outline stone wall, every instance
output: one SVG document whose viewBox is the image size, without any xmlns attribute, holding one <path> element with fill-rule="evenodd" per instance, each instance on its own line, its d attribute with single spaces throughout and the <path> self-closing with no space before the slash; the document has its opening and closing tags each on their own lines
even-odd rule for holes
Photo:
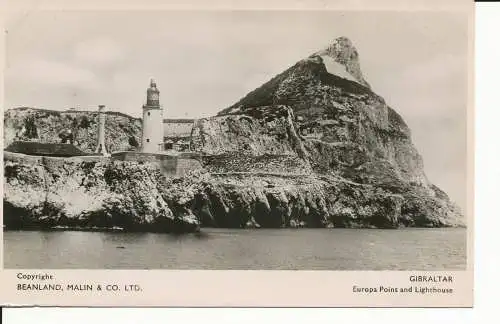
<svg viewBox="0 0 500 324">
<path fill-rule="evenodd" d="M 168 138 L 175 137 L 190 137 L 192 128 L 195 120 L 185 119 L 181 119 L 177 120 L 173 119 L 164 119 L 163 124 L 164 133 L 164 137 Z"/>
<path fill-rule="evenodd" d="M 86 154 L 72 144 L 62 143 L 44 143 L 40 142 L 20 141 L 13 141 L 5 150 L 10 152 L 30 155 L 43 156 L 67 157 L 76 156 L 81 156 Z"/>
<path fill-rule="evenodd" d="M 188 153 L 176 155 L 170 155 L 158 153 L 142 153 L 129 151 L 131 152 L 117 152 L 112 154 L 112 159 L 123 161 L 131 161 L 156 164 L 160 167 L 162 174 L 166 176 L 182 176 L 190 171 L 195 170 L 202 169 L 202 165 L 197 154 L 192 153 Z"/>
</svg>

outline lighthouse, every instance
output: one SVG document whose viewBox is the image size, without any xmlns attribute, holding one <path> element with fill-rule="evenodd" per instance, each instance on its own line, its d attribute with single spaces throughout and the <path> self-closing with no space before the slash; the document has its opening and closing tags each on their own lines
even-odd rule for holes
<svg viewBox="0 0 500 324">
<path fill-rule="evenodd" d="M 146 103 L 143 107 L 142 142 L 141 150 L 145 153 L 154 153 L 162 150 L 163 140 L 163 111 L 159 102 L 159 91 L 153 79 L 151 79 L 150 86 L 147 90 L 147 96 Z"/>
</svg>

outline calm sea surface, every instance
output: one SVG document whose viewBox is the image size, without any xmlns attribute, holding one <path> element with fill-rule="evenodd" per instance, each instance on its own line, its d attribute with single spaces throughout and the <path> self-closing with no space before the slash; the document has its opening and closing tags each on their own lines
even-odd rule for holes
<svg viewBox="0 0 500 324">
<path fill-rule="evenodd" d="M 294 269 L 339 270 L 463 270 L 466 264 L 466 229 L 412 229 L 390 230 L 354 229 L 263 229 L 255 230 L 205 229 L 203 238 L 192 235 L 178 236 L 158 234 L 87 232 L 68 231 L 63 232 L 21 231 L 4 231 L 4 268 L 39 268 L 124 269 Z"/>
</svg>

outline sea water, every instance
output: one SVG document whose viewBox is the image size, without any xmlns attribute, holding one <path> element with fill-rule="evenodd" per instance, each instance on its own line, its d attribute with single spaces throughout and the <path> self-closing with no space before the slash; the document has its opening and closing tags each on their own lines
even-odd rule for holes
<svg viewBox="0 0 500 324">
<path fill-rule="evenodd" d="M 53 231 L 4 231 L 4 268 L 85 269 L 259 269 L 333 270 L 463 270 L 466 265 L 466 229 L 407 229 L 389 230 L 367 229 L 214 229 L 202 228 L 203 235 L 197 236 L 191 234 L 179 236 L 167 234 L 103 232 Z"/>
</svg>

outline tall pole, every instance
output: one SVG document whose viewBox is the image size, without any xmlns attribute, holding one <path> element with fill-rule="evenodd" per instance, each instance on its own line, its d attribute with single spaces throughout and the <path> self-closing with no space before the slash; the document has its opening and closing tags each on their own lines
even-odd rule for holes
<svg viewBox="0 0 500 324">
<path fill-rule="evenodd" d="M 95 153 L 106 155 L 108 154 L 106 149 L 105 142 L 105 105 L 99 105 L 98 108 L 99 108 L 98 125 L 98 132 L 97 145 Z"/>
</svg>

